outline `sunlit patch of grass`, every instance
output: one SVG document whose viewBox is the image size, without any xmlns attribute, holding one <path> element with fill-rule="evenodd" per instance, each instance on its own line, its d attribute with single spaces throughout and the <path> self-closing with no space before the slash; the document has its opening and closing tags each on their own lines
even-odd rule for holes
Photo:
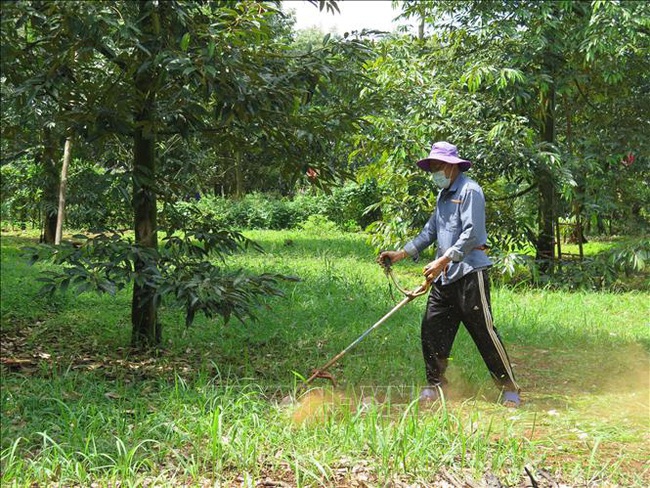
<svg viewBox="0 0 650 488">
<path fill-rule="evenodd" d="M 598 254 L 609 250 L 616 246 L 620 239 L 611 239 L 609 240 L 590 240 L 582 245 L 584 256 L 594 256 Z M 562 243 L 561 248 L 563 253 L 568 253 L 574 255 L 579 255 L 579 245 L 570 243 Z"/>
</svg>

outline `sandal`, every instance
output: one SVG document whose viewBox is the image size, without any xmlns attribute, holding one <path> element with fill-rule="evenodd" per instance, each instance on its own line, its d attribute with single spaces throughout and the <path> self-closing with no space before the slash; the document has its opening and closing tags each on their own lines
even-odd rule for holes
<svg viewBox="0 0 650 488">
<path fill-rule="evenodd" d="M 504 391 L 502 395 L 501 402 L 503 406 L 510 408 L 518 408 L 521 403 L 520 394 L 516 391 Z"/>
<path fill-rule="evenodd" d="M 435 386 L 430 386 L 423 388 L 421 392 L 419 397 L 419 401 L 423 403 L 431 403 L 440 400 L 443 396 L 442 388 L 438 385 L 433 385 Z"/>
</svg>

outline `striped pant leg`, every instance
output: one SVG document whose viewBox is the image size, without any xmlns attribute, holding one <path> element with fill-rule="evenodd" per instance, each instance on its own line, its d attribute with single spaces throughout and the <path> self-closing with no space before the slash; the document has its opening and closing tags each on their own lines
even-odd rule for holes
<svg viewBox="0 0 650 488">
<path fill-rule="evenodd" d="M 459 301 L 463 323 L 471 336 L 497 385 L 503 389 L 519 391 L 520 389 L 516 382 L 510 361 L 502 341 L 493 323 L 492 317 L 488 274 L 486 270 L 480 270 L 466 276 L 462 280 L 463 284 Z"/>
</svg>

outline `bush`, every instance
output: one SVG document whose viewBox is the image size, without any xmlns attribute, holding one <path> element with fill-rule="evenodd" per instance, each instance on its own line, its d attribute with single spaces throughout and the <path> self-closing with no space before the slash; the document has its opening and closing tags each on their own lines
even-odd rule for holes
<svg viewBox="0 0 650 488">
<path fill-rule="evenodd" d="M 340 230 L 357 231 L 376 218 L 377 214 L 368 214 L 364 211 L 371 202 L 376 189 L 372 184 L 349 184 L 336 190 L 331 194 L 321 193 L 317 194 L 303 193 L 297 195 L 292 199 L 279 197 L 271 194 L 251 193 L 239 200 L 207 195 L 202 197 L 197 201 L 178 202 L 175 207 L 181 218 L 189 218 L 195 209 L 208 216 L 217 224 L 224 228 L 240 229 L 271 229 L 278 230 L 299 228 L 312 217 L 317 216 L 323 217 L 327 222 L 336 224 Z M 168 214 L 162 218 L 172 218 Z"/>
<path fill-rule="evenodd" d="M 533 269 L 535 265 L 533 258 L 527 255 L 497 249 L 489 253 L 490 257 L 493 262 L 491 277 L 496 284 L 506 286 L 513 286 L 522 283 L 531 283 L 534 275 Z"/>
<path fill-rule="evenodd" d="M 3 226 L 17 227 L 24 229 L 27 223 L 31 223 L 33 228 L 41 226 L 42 200 L 42 190 L 44 178 L 40 167 L 25 158 L 20 160 L 3 164 L 0 168 L 0 194 L 1 198 L 0 215 Z"/>
<path fill-rule="evenodd" d="M 369 206 L 379 201 L 379 190 L 376 181 L 370 180 L 360 184 L 353 182 L 347 183 L 346 185 L 334 189 L 331 195 L 324 198 L 324 207 L 326 216 L 342 228 L 365 229 L 368 225 L 377 220 L 382 216 L 378 210 L 370 212 L 366 210 Z"/>
<path fill-rule="evenodd" d="M 93 230 L 109 228 L 122 228 L 132 225 L 132 210 L 130 205 L 131 191 L 130 176 L 126 173 L 110 172 L 94 162 L 75 159 L 71 165 L 68 179 L 65 214 L 65 227 L 69 229 L 86 229 Z M 40 165 L 25 159 L 2 165 L 2 195 L 1 216 L 3 224 L 25 228 L 27 223 L 41 227 L 46 205 L 55 205 L 50 209 L 56 212 L 58 208 L 56 202 L 44 202 L 44 190 L 47 179 Z"/>
<path fill-rule="evenodd" d="M 337 224 L 329 220 L 326 216 L 320 215 L 311 215 L 305 222 L 301 223 L 298 227 L 302 230 L 306 232 L 311 232 L 319 234 L 323 234 L 332 233 L 337 231 Z"/>
<path fill-rule="evenodd" d="M 311 194 L 299 194 L 292 200 L 288 202 L 288 206 L 291 212 L 292 218 L 291 228 L 297 227 L 302 223 L 308 220 L 309 217 L 313 215 L 323 215 L 323 207 L 322 198 Z"/>
<path fill-rule="evenodd" d="M 287 199 L 259 193 L 252 193 L 239 200 L 230 199 L 218 196 L 203 196 L 198 201 L 178 202 L 175 209 L 185 218 L 189 218 L 194 208 L 207 216 L 215 223 L 223 228 L 240 229 L 270 229 L 279 230 L 295 228 L 301 223 L 307 220 L 309 216 L 318 213 L 318 204 L 313 197 L 300 197 L 292 201 Z"/>
<path fill-rule="evenodd" d="M 227 200 L 220 197 L 206 195 L 195 201 L 182 201 L 175 204 L 174 209 L 177 213 L 180 219 L 187 220 L 192 219 L 194 214 L 198 211 L 217 226 L 223 228 L 236 228 L 231 215 L 232 207 Z M 162 218 L 171 218 L 173 217 L 163 212 Z"/>
<path fill-rule="evenodd" d="M 628 240 L 595 255 L 581 259 L 564 260 L 555 262 L 552 271 L 545 274 L 540 272 L 540 263 L 527 255 L 495 251 L 491 256 L 494 262 L 493 279 L 499 284 L 509 286 L 526 283 L 557 289 L 570 290 L 622 291 L 632 289 L 642 289 L 647 290 L 650 286 L 647 263 L 650 258 L 650 244 L 645 238 Z"/>
<path fill-rule="evenodd" d="M 315 205 L 306 205 L 304 201 L 300 205 L 285 198 L 280 198 L 269 194 L 253 193 L 238 201 L 229 201 L 232 211 L 232 220 L 234 225 L 239 228 L 258 229 L 271 229 L 278 230 L 294 228 L 309 217 L 314 209 Z"/>
</svg>

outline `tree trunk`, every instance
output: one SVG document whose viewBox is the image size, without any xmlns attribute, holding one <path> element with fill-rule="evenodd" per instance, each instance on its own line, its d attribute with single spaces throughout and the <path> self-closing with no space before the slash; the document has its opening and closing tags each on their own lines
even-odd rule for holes
<svg viewBox="0 0 650 488">
<path fill-rule="evenodd" d="M 156 122 L 155 117 L 156 76 L 152 68 L 138 70 L 135 76 L 135 85 L 138 102 L 135 119 L 133 177 L 133 201 L 135 240 L 137 246 L 144 248 L 145 254 L 147 249 L 157 249 L 156 195 L 155 184 L 156 171 L 155 158 L 155 146 L 156 142 L 155 129 Z M 134 282 L 131 317 L 132 323 L 132 345 L 139 348 L 154 347 L 161 343 L 162 335 L 157 315 L 159 299 L 156 286 L 151 279 L 156 272 L 157 261 L 140 257 L 136 259 L 134 264 L 136 277 Z M 159 23 L 155 5 L 141 2 L 140 6 L 142 22 L 141 28 L 144 36 L 151 41 L 150 51 L 154 57 L 155 35 L 155 25 Z M 142 64 L 148 61 L 147 57 L 140 59 Z"/>
<path fill-rule="evenodd" d="M 598 235 L 602 236 L 606 233 L 604 220 L 601 214 L 599 212 L 596 217 L 597 231 Z"/>
<path fill-rule="evenodd" d="M 137 128 L 134 139 L 133 198 L 135 241 L 139 247 L 157 249 L 156 212 L 156 197 L 153 178 L 155 174 L 155 137 L 151 134 L 144 134 L 143 129 Z M 136 347 L 146 347 L 158 345 L 161 341 L 161 332 L 157 317 L 158 300 L 156 287 L 146 281 L 146 277 L 154 264 L 144 259 L 136 259 L 135 264 L 136 279 L 134 283 L 132 305 L 132 345 Z M 141 115 L 145 118 L 150 111 L 144 109 Z"/>
<path fill-rule="evenodd" d="M 552 271 L 554 254 L 554 209 L 555 191 L 553 177 L 550 169 L 546 166 L 540 166 L 537 172 L 538 194 L 538 236 L 536 250 L 536 257 L 540 262 L 540 268 L 543 272 Z M 555 142 L 555 90 L 552 83 L 543 99 L 543 115 L 541 127 L 541 140 L 552 146 Z"/>
<path fill-rule="evenodd" d="M 579 247 L 579 255 L 582 260 L 583 256 L 583 243 L 587 242 L 584 236 L 582 221 L 582 203 L 584 200 L 586 192 L 585 184 L 586 178 L 581 171 L 574 176 L 577 183 L 574 189 L 573 195 L 571 203 L 572 214 L 575 218 L 575 224 L 572 229 L 568 239 L 568 243 L 577 243 Z M 567 148 L 570 156 L 574 157 L 573 134 L 573 126 L 572 122 L 573 116 L 573 111 L 570 103 L 568 97 L 565 97 L 566 136 Z"/>
<path fill-rule="evenodd" d="M 59 245 L 61 241 L 65 210 L 65 204 L 67 181 L 67 175 L 69 164 L 71 158 L 72 138 L 70 135 L 65 141 L 64 152 L 60 176 L 58 207 L 55 238 L 54 244 Z"/>
<path fill-rule="evenodd" d="M 59 177 L 56 153 L 56 146 L 53 141 L 52 129 L 45 128 L 43 134 L 43 150 L 41 162 L 43 166 L 45 175 L 45 182 L 42 201 L 43 209 L 43 234 L 40 241 L 49 244 L 54 244 L 56 235 L 57 215 L 58 204 L 57 204 L 59 184 Z"/>
<path fill-rule="evenodd" d="M 582 197 L 585 193 L 583 186 L 579 184 L 576 186 L 574 199 L 572 203 L 572 213 L 575 218 L 575 223 L 568 237 L 568 242 L 572 244 L 578 244 L 581 250 L 582 244 L 588 242 L 584 234 L 584 230 L 582 220 L 582 206 L 578 199 Z"/>
<path fill-rule="evenodd" d="M 542 269 L 546 271 L 552 269 L 552 261 L 554 257 L 554 213 L 553 209 L 554 205 L 554 187 L 551 173 L 548 168 L 543 168 L 538 171 L 537 177 L 538 183 L 538 197 L 539 201 L 538 208 L 538 225 L 539 231 L 537 243 L 537 250 L 536 258 L 541 261 Z"/>
<path fill-rule="evenodd" d="M 242 156 L 240 151 L 237 151 L 235 155 L 235 198 L 240 199 L 244 197 L 246 192 L 245 187 L 244 177 L 242 163 Z"/>
</svg>

